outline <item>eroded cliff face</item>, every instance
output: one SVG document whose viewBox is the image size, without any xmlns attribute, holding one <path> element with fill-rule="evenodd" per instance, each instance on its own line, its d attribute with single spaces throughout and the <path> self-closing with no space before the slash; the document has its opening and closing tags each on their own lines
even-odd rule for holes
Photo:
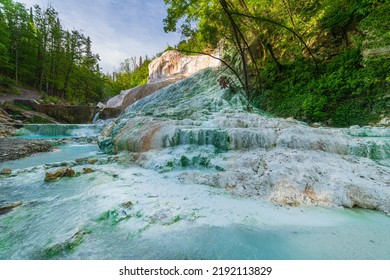
<svg viewBox="0 0 390 280">
<path fill-rule="evenodd" d="M 154 59 L 149 65 L 149 83 L 153 83 L 158 81 L 171 79 L 180 80 L 184 78 L 188 77 L 203 69 L 216 67 L 221 66 L 221 62 L 207 55 L 193 56 L 188 56 L 176 51 L 169 51 L 164 53 L 161 57 Z M 215 57 L 219 57 L 219 55 L 215 53 Z"/>
<path fill-rule="evenodd" d="M 221 89 L 218 83 L 218 71 L 206 70 L 148 96 L 131 105 L 122 116 L 106 127 L 99 139 L 100 148 L 122 155 L 122 159 L 163 172 L 175 171 L 179 182 L 204 184 L 225 189 L 233 195 L 262 198 L 286 205 L 316 205 L 358 207 L 390 212 L 390 129 L 352 127 L 348 129 L 313 128 L 294 120 L 271 118 L 259 113 L 247 113 L 245 101 L 238 95 Z"/>
<path fill-rule="evenodd" d="M 152 94 L 157 91 L 181 80 L 203 69 L 217 67 L 221 64 L 219 60 L 206 55 L 196 56 L 188 56 L 176 51 L 169 51 L 154 60 L 149 64 L 149 80 L 148 84 L 139 86 L 128 90 L 124 90 L 118 95 L 108 100 L 106 104 L 101 104 L 97 105 L 102 109 L 99 115 L 99 119 L 108 119 L 118 117 L 129 106 L 141 99 Z M 214 55 L 218 58 L 218 53 Z"/>
<path fill-rule="evenodd" d="M 127 90 L 122 91 L 120 94 L 114 97 L 107 101 L 107 104 L 99 104 L 98 107 L 100 107 L 99 118 L 100 119 L 104 120 L 118 117 L 121 113 L 125 111 L 126 108 L 141 99 L 177 81 L 178 80 L 171 79 L 169 80 L 161 81 L 156 83 L 143 85 Z"/>
</svg>

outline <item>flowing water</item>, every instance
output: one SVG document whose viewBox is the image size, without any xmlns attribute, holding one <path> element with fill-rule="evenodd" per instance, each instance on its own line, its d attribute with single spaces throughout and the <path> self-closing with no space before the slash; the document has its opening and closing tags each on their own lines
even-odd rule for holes
<svg viewBox="0 0 390 280">
<path fill-rule="evenodd" d="M 135 102 L 117 119 L 106 126 L 98 138 L 101 150 L 120 154 L 112 157 L 100 151 L 91 136 L 99 134 L 102 125 L 28 125 L 21 131 L 22 137 L 53 139 L 58 142 L 56 151 L 1 164 L 0 168 L 12 167 L 12 175 L 0 175 L 0 259 L 390 259 L 390 216 L 383 213 L 390 213 L 390 128 L 353 127 L 348 129 L 313 128 L 294 120 L 270 118 L 259 112 L 248 113 L 243 98 L 218 86 L 218 71 L 207 70 Z M 45 174 L 70 165 L 78 176 L 62 178 L 53 182 L 44 182 Z M 374 209 L 378 211 L 363 210 L 359 208 Z"/>
<path fill-rule="evenodd" d="M 100 150 L 96 144 L 82 143 L 74 142 L 65 145 L 64 144 L 57 146 L 53 152 L 36 154 L 26 158 L 4 162 L 0 162 L 0 170 L 4 168 L 18 169 L 22 169 L 31 167 L 40 166 L 53 163 L 70 161 L 79 158 L 86 158 L 95 157 L 100 154 Z"/>
<path fill-rule="evenodd" d="M 281 206 L 261 199 L 233 196 L 225 190 L 202 184 L 186 183 L 181 180 L 181 174 L 187 170 L 183 167 L 169 172 L 160 172 L 130 164 L 115 162 L 106 155 L 99 152 L 97 146 L 89 143 L 69 142 L 70 144 L 61 146 L 59 151 L 41 154 L 2 164 L 1 168 L 10 165 L 14 171 L 13 176 L 0 176 L 0 206 L 21 202 L 18 207 L 0 214 L 0 259 L 390 259 L 390 217 L 375 211 L 357 209 L 306 207 L 291 207 Z M 66 178 L 53 182 L 44 182 L 45 173 L 57 169 L 56 165 L 47 163 L 67 161 L 80 175 L 73 178 Z M 100 159 L 94 164 L 78 163 L 74 160 L 81 157 Z M 197 172 L 208 174 L 216 172 L 199 166 Z M 92 173 L 82 174 L 85 167 L 93 169 Z"/>
<path fill-rule="evenodd" d="M 63 138 L 86 137 L 95 137 L 99 134 L 102 129 L 102 125 L 96 124 L 87 124 L 83 125 L 79 124 L 47 124 L 43 125 L 37 124 L 27 124 L 22 127 L 17 133 L 23 138 Z"/>
</svg>

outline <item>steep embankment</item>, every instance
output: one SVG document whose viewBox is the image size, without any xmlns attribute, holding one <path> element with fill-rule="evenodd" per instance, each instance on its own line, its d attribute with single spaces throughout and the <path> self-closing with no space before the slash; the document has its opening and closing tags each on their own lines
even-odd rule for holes
<svg viewBox="0 0 390 280">
<path fill-rule="evenodd" d="M 325 128 L 312 128 L 295 120 L 270 118 L 258 113 L 247 113 L 240 97 L 219 88 L 217 71 L 207 70 L 161 90 L 131 105 L 122 116 L 106 127 L 99 139 L 99 146 L 106 151 L 117 153 L 126 152 L 122 157 L 143 166 L 165 172 L 179 170 L 177 177 L 182 183 L 193 182 L 223 188 L 236 195 L 263 198 L 287 205 L 323 205 L 370 208 L 390 213 L 390 130 L 352 128 L 341 130 Z M 358 136 L 377 136 L 372 138 Z"/>
</svg>

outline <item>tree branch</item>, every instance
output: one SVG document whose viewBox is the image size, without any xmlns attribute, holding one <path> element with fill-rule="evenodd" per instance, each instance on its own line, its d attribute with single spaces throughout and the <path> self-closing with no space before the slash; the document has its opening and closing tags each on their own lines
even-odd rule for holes
<svg viewBox="0 0 390 280">
<path fill-rule="evenodd" d="M 298 39 L 304 46 L 313 60 L 316 66 L 317 71 L 318 69 L 318 65 L 317 61 L 314 56 L 310 49 L 304 41 L 299 34 L 298 34 L 292 29 L 280 23 L 270 19 L 256 16 L 244 14 L 236 12 L 232 12 L 232 14 L 243 17 L 245 17 L 254 19 L 271 23 L 283 28 L 291 32 L 294 36 L 298 38 Z"/>
<path fill-rule="evenodd" d="M 234 68 L 228 63 L 224 60 L 220 58 L 210 54 L 204 52 L 192 51 L 181 49 L 174 49 L 174 50 L 185 53 L 191 53 L 195 54 L 206 55 L 212 58 L 220 61 L 221 62 L 232 71 L 239 81 L 243 88 L 244 88 L 244 84 L 240 76 Z"/>
</svg>

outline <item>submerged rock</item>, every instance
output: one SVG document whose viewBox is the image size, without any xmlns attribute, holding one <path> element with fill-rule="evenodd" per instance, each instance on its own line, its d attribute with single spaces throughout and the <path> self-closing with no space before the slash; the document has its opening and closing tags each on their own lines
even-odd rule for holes
<svg viewBox="0 0 390 280">
<path fill-rule="evenodd" d="M 65 168 L 57 169 L 56 171 L 52 172 L 47 172 L 45 175 L 45 180 L 46 182 L 55 181 L 63 177 L 74 177 L 76 176 L 76 172 L 70 167 Z"/>
<path fill-rule="evenodd" d="M 94 164 L 98 162 L 98 159 L 88 159 L 87 163 L 88 161 L 88 164 Z"/>
<path fill-rule="evenodd" d="M 127 201 L 129 202 L 125 202 L 121 204 L 121 207 L 128 209 L 132 208 L 134 205 L 131 201 Z"/>
<path fill-rule="evenodd" d="M 12 169 L 8 168 L 5 168 L 0 171 L 0 175 L 11 175 L 12 173 Z"/>
<path fill-rule="evenodd" d="M 132 216 L 132 214 L 127 212 L 116 209 L 111 209 L 101 214 L 97 220 L 99 222 L 104 222 L 109 224 L 113 226 L 114 225 L 116 225 L 123 221 L 129 220 Z"/>
<path fill-rule="evenodd" d="M 93 169 L 86 167 L 87 168 L 83 168 L 83 174 L 87 174 L 95 172 Z"/>
<path fill-rule="evenodd" d="M 0 215 L 2 215 L 6 214 L 10 212 L 14 209 L 23 205 L 25 205 L 21 202 L 15 202 L 17 203 L 13 203 L 8 205 L 0 206 Z"/>
<path fill-rule="evenodd" d="M 74 161 L 77 163 L 87 163 L 89 159 L 87 158 L 79 158 Z"/>
</svg>

